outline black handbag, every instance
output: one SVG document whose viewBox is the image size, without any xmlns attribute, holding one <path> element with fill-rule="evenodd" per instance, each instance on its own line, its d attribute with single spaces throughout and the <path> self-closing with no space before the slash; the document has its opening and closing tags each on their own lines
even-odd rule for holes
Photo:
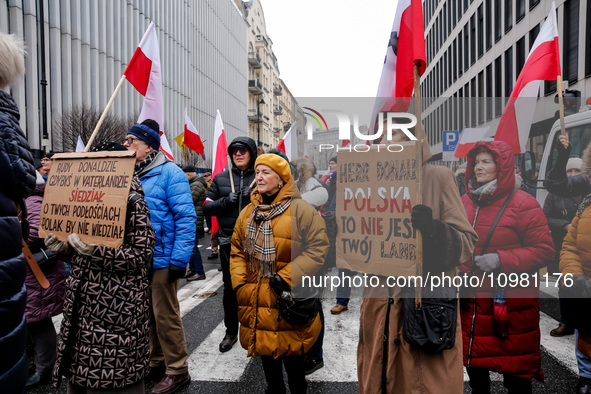
<svg viewBox="0 0 591 394">
<path fill-rule="evenodd" d="M 318 296 L 316 295 L 312 297 L 302 298 L 291 298 L 290 293 L 284 292 L 282 295 L 277 297 L 277 303 L 279 314 L 277 320 L 280 321 L 282 319 L 293 325 L 304 326 L 315 320 L 319 312 L 320 305 Z"/>
<path fill-rule="evenodd" d="M 58 255 L 54 253 L 50 250 L 45 248 L 41 248 L 39 252 L 33 253 L 33 256 L 40 268 L 43 270 L 47 269 L 53 266 L 58 260 Z"/>
<path fill-rule="evenodd" d="M 421 309 L 417 310 L 415 306 L 415 287 L 406 287 L 402 289 L 403 315 L 403 337 L 411 346 L 429 353 L 434 353 L 453 348 L 455 344 L 455 340 L 457 325 L 457 310 L 458 306 L 457 289 L 450 287 L 434 288 L 432 292 L 429 288 L 423 288 L 423 296 L 421 302 Z"/>
</svg>

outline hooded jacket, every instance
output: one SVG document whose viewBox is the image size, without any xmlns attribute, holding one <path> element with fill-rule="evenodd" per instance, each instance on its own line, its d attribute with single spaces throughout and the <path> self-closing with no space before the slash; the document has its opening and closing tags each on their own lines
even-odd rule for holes
<svg viewBox="0 0 591 394">
<path fill-rule="evenodd" d="M 296 184 L 303 200 L 307 202 L 316 209 L 318 209 L 326 203 L 328 199 L 328 192 L 327 187 L 314 177 L 316 173 L 316 169 L 312 161 L 306 158 L 297 158 L 291 162 L 296 170 L 298 177 Z"/>
<path fill-rule="evenodd" d="M 572 222 L 572 226 L 565 237 L 560 254 L 560 270 L 563 275 L 569 274 L 576 275 L 584 275 L 587 279 L 591 279 L 591 206 L 587 206 L 582 212 L 577 213 Z M 584 353 L 586 356 L 591 358 L 591 335 L 586 335 L 579 330 L 577 345 L 577 349 Z M 588 177 L 591 173 L 591 144 L 585 150 L 583 157 L 584 170 L 584 174 L 578 175 Z M 586 310 L 581 312 L 588 313 Z"/>
<path fill-rule="evenodd" d="M 150 307 L 148 273 L 148 264 L 154 250 L 154 231 L 151 224 L 149 207 L 144 199 L 141 183 L 134 176 L 128 198 L 124 242 L 118 249 L 101 245 L 97 246 L 92 256 L 86 256 L 73 252 L 71 260 L 71 274 L 67 282 L 67 291 L 58 347 L 58 354 L 53 373 L 54 384 L 58 386 L 64 374 L 72 384 L 84 387 L 100 389 L 119 389 L 144 379 L 149 362 L 149 313 Z"/>
<path fill-rule="evenodd" d="M 479 288 L 470 288 L 470 298 L 462 298 L 461 307 L 464 364 L 468 367 L 481 368 L 531 379 L 535 377 L 542 378 L 540 342 L 538 289 L 530 275 L 530 286 L 522 288 L 506 286 L 506 298 L 509 332 L 509 338 L 501 338 L 495 334 L 493 323 L 493 293 L 488 280 Z M 501 278 L 500 274 L 534 274 L 552 260 L 554 249 L 546 218 L 536 199 L 524 191 L 517 190 L 502 215 L 490 240 L 486 253 L 497 253 L 500 259 L 501 267 L 499 272 L 494 272 L 494 278 Z M 474 252 L 475 257 L 480 255 L 491 226 L 507 197 L 515 187 L 514 156 L 509 144 L 502 141 L 477 142 L 468 154 L 466 176 L 467 193 L 461 198 L 469 218 L 479 237 Z M 495 190 L 478 199 L 469 185 L 475 181 L 474 172 L 475 150 L 481 145 L 491 150 L 497 166 L 497 186 Z M 461 267 L 462 271 L 481 278 L 484 274 L 468 259 Z"/>
<path fill-rule="evenodd" d="M 261 278 L 257 272 L 252 272 L 249 268 L 249 257 L 244 250 L 244 236 L 248 222 L 254 207 L 264 203 L 261 195 L 256 188 L 251 195 L 252 202 L 240 213 L 232 239 L 230 270 L 238 304 L 238 318 L 240 322 L 240 343 L 248 352 L 248 356 L 260 355 L 277 357 L 301 355 L 309 351 L 319 335 L 321 327 L 320 316 L 306 326 L 294 326 L 283 320 L 278 321 L 277 297 L 269 284 L 269 278 Z M 328 250 L 328 241 L 323 220 L 315 209 L 303 201 L 293 182 L 286 182 L 272 203 L 288 198 L 293 199 L 285 212 L 271 220 L 271 224 L 276 252 L 276 272 L 292 289 L 301 285 L 302 275 L 312 276 L 321 266 Z"/>
<path fill-rule="evenodd" d="M 230 156 L 232 167 L 232 176 L 234 181 L 235 191 L 238 195 L 238 203 L 233 205 L 227 205 L 225 199 L 232 191 L 229 171 L 225 171 L 217 174 L 213 179 L 206 198 L 203 208 L 204 214 L 217 217 L 221 237 L 231 237 L 234 230 L 234 226 L 239 215 L 243 208 L 247 206 L 250 202 L 250 197 L 246 198 L 240 191 L 244 188 L 249 187 L 255 177 L 254 166 L 257 156 L 257 149 L 255 141 L 247 137 L 236 137 L 227 148 L 229 153 L 237 146 L 244 146 L 250 151 L 250 159 L 248 167 L 242 171 L 237 168 L 233 160 L 232 154 Z"/>
<path fill-rule="evenodd" d="M 66 277 L 65 272 L 64 261 L 58 260 L 48 266 L 40 266 L 50 285 L 47 289 L 43 289 L 34 275 L 31 269 L 27 266 L 27 275 L 26 279 L 27 295 L 27 304 L 26 311 L 27 323 L 33 323 L 62 313 L 65 294 L 65 283 Z M 44 247 L 43 240 L 38 235 L 43 196 L 46 183 L 37 185 L 32 195 L 26 199 L 26 203 L 30 230 L 27 243 L 32 253 L 35 253 Z"/>
<path fill-rule="evenodd" d="M 428 353 L 414 348 L 403 339 L 403 299 L 399 297 L 400 288 L 389 289 L 385 277 L 380 277 L 380 284 L 375 288 L 366 288 L 361 306 L 360 330 L 357 357 L 357 366 L 360 393 L 394 393 L 417 394 L 442 392 L 442 385 L 446 386 L 444 393 L 463 393 L 464 386 L 462 364 L 462 347 L 459 312 L 457 318 L 457 324 L 455 344 L 453 348 L 434 354 Z M 446 253 L 448 261 L 440 261 L 443 266 L 457 266 L 471 255 L 477 236 L 468 221 L 459 196 L 455 177 L 451 170 L 445 167 L 431 165 L 427 163 L 432 156 L 427 140 L 422 142 L 423 156 L 423 204 L 429 206 L 433 212 L 433 219 L 441 222 L 447 230 L 448 235 L 453 232 L 454 236 L 445 240 L 449 245 L 454 238 L 459 242 Z M 455 275 L 455 268 L 446 271 L 445 275 Z"/>
<path fill-rule="evenodd" d="M 16 103 L 9 94 L 0 90 L 0 171 L 3 177 L 0 186 L 0 350 L 0 386 L 4 392 L 16 393 L 23 392 L 28 374 L 28 360 L 25 352 L 26 338 L 25 310 L 26 298 L 25 280 L 27 263 L 22 252 L 22 239 L 28 237 L 28 225 L 24 198 L 31 194 L 35 186 L 35 172 L 32 156 L 25 136 L 19 125 L 20 116 Z M 17 203 L 22 207 L 22 225 L 17 215 Z"/>
<path fill-rule="evenodd" d="M 196 228 L 195 224 L 197 219 L 188 181 L 184 172 L 160 151 L 155 158 L 141 173 L 137 174 L 142 184 L 145 196 L 150 212 L 151 223 L 155 232 L 156 242 L 154 252 L 153 269 L 168 268 L 172 264 L 181 267 L 185 267 L 189 261 L 194 245 Z"/>
</svg>

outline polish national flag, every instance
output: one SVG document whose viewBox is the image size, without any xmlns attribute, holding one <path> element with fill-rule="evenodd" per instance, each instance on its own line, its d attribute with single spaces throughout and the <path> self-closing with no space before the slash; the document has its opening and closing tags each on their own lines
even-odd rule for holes
<svg viewBox="0 0 591 394">
<path fill-rule="evenodd" d="M 195 127 L 192 123 L 188 115 L 187 108 L 185 108 L 184 116 L 185 120 L 185 129 L 183 142 L 185 146 L 192 150 L 201 155 L 205 161 L 204 150 L 204 146 L 202 141 Z"/>
<path fill-rule="evenodd" d="M 535 102 L 538 95 L 541 80 L 555 80 L 561 74 L 555 4 L 552 1 L 551 10 L 532 47 L 502 115 L 496 132 L 495 139 L 507 142 L 512 147 L 514 154 L 524 153 L 535 111 Z"/>
<path fill-rule="evenodd" d="M 390 37 L 380 80 L 376 96 L 376 100 L 370 125 L 370 130 L 372 134 L 378 112 L 386 111 L 407 112 L 410 105 L 410 100 L 414 87 L 414 65 L 419 64 L 419 75 L 423 74 L 426 68 L 425 35 L 421 0 L 399 0 Z"/>
<path fill-rule="evenodd" d="M 489 131 L 491 127 L 486 127 L 482 128 L 464 128 L 459 139 L 458 144 L 454 156 L 458 158 L 464 158 L 470 150 L 476 143 L 476 142 L 485 140 L 485 136 Z"/>
<path fill-rule="evenodd" d="M 153 119 L 158 123 L 160 128 L 161 142 L 160 148 L 170 159 L 174 161 L 171 148 L 163 131 L 163 106 L 162 85 L 161 66 L 159 53 L 159 49 L 155 24 L 151 22 L 133 56 L 124 72 L 125 77 L 136 89 L 141 94 L 145 97 L 143 106 L 137 122 L 140 123 L 146 119 Z"/>
<path fill-rule="evenodd" d="M 221 116 L 219 110 L 217 110 L 214 135 L 214 143 L 212 161 L 212 179 L 214 179 L 216 175 L 222 172 L 226 169 L 228 162 L 227 158 L 228 152 L 228 147 L 224 128 Z M 219 225 L 216 217 L 212 215 L 212 225 L 211 234 L 213 235 L 217 233 L 219 229 Z M 213 200 L 206 198 L 205 204 Z"/>
<path fill-rule="evenodd" d="M 287 157 L 290 162 L 293 157 L 293 151 L 297 152 L 297 132 L 295 128 L 296 122 L 294 122 L 281 140 L 277 146 L 277 148 L 281 150 Z"/>
</svg>

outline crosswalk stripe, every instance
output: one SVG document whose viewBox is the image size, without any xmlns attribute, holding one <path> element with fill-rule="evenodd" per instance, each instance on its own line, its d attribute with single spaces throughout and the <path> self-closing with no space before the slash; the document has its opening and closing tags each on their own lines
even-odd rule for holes
<svg viewBox="0 0 591 394">
<path fill-rule="evenodd" d="M 221 286 L 223 280 L 222 277 L 222 272 L 216 270 L 210 270 L 206 272 L 206 279 L 202 281 L 195 281 L 189 282 L 177 292 L 177 297 L 180 305 L 181 317 L 184 317 L 189 312 L 206 299 L 198 296 L 207 292 L 215 290 Z"/>
<path fill-rule="evenodd" d="M 558 326 L 558 322 L 554 319 L 542 312 L 540 312 L 541 345 L 545 350 L 551 354 L 563 365 L 576 374 L 578 374 L 578 370 L 575 352 L 576 346 L 575 339 L 575 335 L 572 335 L 560 337 L 553 337 L 549 335 L 550 331 Z"/>
</svg>

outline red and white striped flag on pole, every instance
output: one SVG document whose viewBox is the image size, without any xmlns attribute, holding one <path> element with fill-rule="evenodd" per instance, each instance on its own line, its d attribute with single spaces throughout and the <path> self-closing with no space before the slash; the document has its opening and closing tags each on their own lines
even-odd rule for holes
<svg viewBox="0 0 591 394">
<path fill-rule="evenodd" d="M 295 127 L 296 123 L 295 121 L 281 140 L 277 146 L 277 148 L 281 150 L 287 157 L 290 162 L 293 158 L 293 151 L 297 152 L 297 132 Z"/>
<path fill-rule="evenodd" d="M 501 118 L 496 132 L 495 139 L 507 142 L 512 148 L 515 154 L 524 152 L 529 135 L 535 111 L 535 101 L 538 95 L 541 80 L 556 80 L 561 73 L 555 3 L 552 1 L 551 10 L 532 47 L 522 70 L 519 75 Z"/>
<path fill-rule="evenodd" d="M 138 47 L 124 72 L 125 77 L 136 89 L 141 94 L 145 97 L 142 109 L 137 122 L 140 123 L 146 119 L 153 119 L 158 123 L 160 128 L 161 142 L 160 148 L 171 160 L 175 161 L 170 146 L 163 131 L 163 106 L 162 85 L 161 66 L 159 53 L 159 49 L 155 25 L 152 21 L 142 38 Z"/>
<path fill-rule="evenodd" d="M 491 128 L 487 126 L 483 128 L 465 128 L 462 130 L 454 156 L 458 158 L 464 158 L 474 145 L 479 141 L 485 140 L 485 136 Z"/>
<path fill-rule="evenodd" d="M 376 101 L 370 126 L 371 133 L 379 112 L 388 111 L 407 112 L 409 108 L 414 86 L 414 64 L 419 63 L 419 75 L 423 74 L 426 68 L 426 56 L 422 7 L 422 0 L 399 0 L 391 33 L 376 97 Z"/>
<path fill-rule="evenodd" d="M 183 142 L 186 147 L 194 151 L 202 156 L 203 160 L 205 160 L 204 151 L 204 146 L 202 141 L 195 127 L 192 123 L 188 115 L 187 108 L 185 108 L 184 116 L 185 120 L 185 128 Z"/>
<path fill-rule="evenodd" d="M 228 162 L 227 158 L 228 152 L 228 147 L 224 128 L 221 116 L 219 110 L 217 110 L 216 118 L 215 122 L 214 141 L 212 161 L 212 179 L 214 179 L 216 175 L 222 172 L 226 169 Z M 214 215 L 211 220 L 212 224 L 211 234 L 213 235 L 217 233 L 219 229 L 219 225 L 216 217 Z M 208 198 L 204 201 L 207 203 L 212 200 Z"/>
</svg>

